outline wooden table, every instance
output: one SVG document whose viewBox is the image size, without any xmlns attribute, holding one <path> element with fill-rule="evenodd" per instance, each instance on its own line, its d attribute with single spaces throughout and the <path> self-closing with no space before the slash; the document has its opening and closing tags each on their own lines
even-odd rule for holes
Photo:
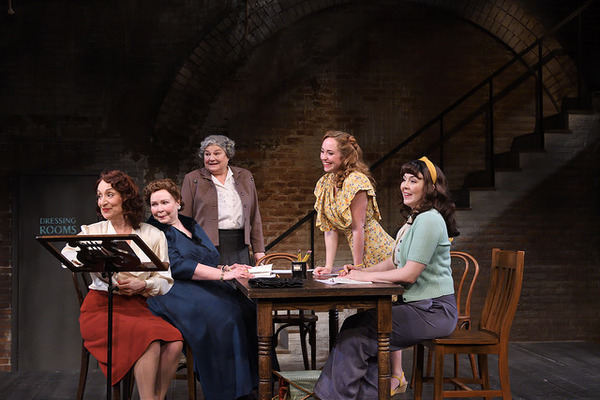
<svg viewBox="0 0 600 400">
<path fill-rule="evenodd" d="M 249 298 L 257 303 L 257 317 L 259 369 L 259 400 L 272 400 L 272 378 L 271 353 L 273 329 L 272 315 L 274 310 L 305 310 L 326 311 L 349 308 L 377 309 L 379 389 L 379 400 L 390 400 L 390 365 L 389 354 L 390 346 L 389 339 L 392 327 L 391 316 L 391 305 L 392 295 L 401 295 L 404 287 L 394 284 L 373 284 L 359 285 L 342 284 L 330 285 L 315 281 L 311 274 L 304 282 L 304 287 L 300 288 L 261 289 L 249 287 L 247 279 L 240 279 L 236 281 L 237 287 Z"/>
</svg>

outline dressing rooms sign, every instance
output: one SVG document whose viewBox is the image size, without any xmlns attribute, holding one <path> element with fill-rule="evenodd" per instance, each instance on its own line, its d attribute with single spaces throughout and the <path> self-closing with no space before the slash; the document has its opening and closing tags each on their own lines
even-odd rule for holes
<svg viewBox="0 0 600 400">
<path fill-rule="evenodd" d="M 39 235 L 73 235 L 78 233 L 78 226 L 76 217 L 70 216 L 72 217 L 39 217 Z"/>
</svg>

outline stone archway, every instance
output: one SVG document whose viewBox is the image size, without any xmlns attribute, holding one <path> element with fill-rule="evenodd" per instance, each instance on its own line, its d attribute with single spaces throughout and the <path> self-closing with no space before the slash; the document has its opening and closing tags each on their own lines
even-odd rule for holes
<svg viewBox="0 0 600 400">
<path fill-rule="evenodd" d="M 219 90 L 221 82 L 229 76 L 255 48 L 276 33 L 302 18 L 327 8 L 361 2 L 346 0 L 300 0 L 294 1 L 267 0 L 263 1 L 246 1 L 247 8 L 234 10 L 210 31 L 201 41 L 181 68 L 165 98 L 156 119 L 155 134 L 159 143 L 161 137 L 176 135 L 180 127 L 191 126 L 205 115 L 212 99 Z M 490 0 L 441 2 L 434 0 L 412 0 L 411 2 L 434 8 L 447 10 L 492 34 L 515 53 L 522 51 L 544 34 L 546 28 L 527 14 L 514 2 L 497 2 Z M 554 104 L 559 104 L 564 97 L 573 92 L 575 71 L 575 66 L 568 57 L 551 60 L 544 68 L 544 85 Z M 550 39 L 544 42 L 543 55 L 561 48 L 557 41 Z M 537 60 L 533 54 L 524 56 L 523 61 L 531 67 Z M 181 140 L 192 139 L 182 135 Z"/>
</svg>

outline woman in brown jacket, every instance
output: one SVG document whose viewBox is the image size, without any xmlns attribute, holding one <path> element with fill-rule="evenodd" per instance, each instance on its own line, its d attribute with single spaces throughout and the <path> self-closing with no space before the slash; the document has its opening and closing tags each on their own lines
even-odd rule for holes
<svg viewBox="0 0 600 400">
<path fill-rule="evenodd" d="M 229 161 L 235 154 L 235 142 L 226 136 L 218 135 L 210 135 L 202 141 L 198 155 L 203 161 L 204 167 L 190 172 L 185 176 L 182 187 L 182 200 L 185 205 L 180 214 L 194 218 L 207 234 L 220 253 L 220 264 L 228 265 L 236 263 L 252 265 L 264 255 L 264 240 L 256 190 L 252 174 L 246 169 L 229 166 Z M 255 262 L 251 261 L 249 250 L 251 246 Z"/>
</svg>

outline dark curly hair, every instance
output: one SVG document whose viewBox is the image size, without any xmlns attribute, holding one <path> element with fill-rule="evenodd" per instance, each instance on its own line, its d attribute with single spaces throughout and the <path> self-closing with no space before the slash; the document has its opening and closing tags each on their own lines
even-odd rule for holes
<svg viewBox="0 0 600 400">
<path fill-rule="evenodd" d="M 138 229 L 143 218 L 144 212 L 144 204 L 138 187 L 130 176 L 123 172 L 118 170 L 103 171 L 95 184 L 96 189 L 101 181 L 108 183 L 121 195 L 123 203 L 122 204 L 123 213 L 125 220 L 129 222 L 134 229 Z M 96 205 L 96 211 L 99 217 L 102 217 L 101 211 L 97 203 Z"/>
<path fill-rule="evenodd" d="M 369 168 L 363 160 L 362 157 L 362 150 L 356 141 L 355 137 L 345 132 L 332 130 L 325 132 L 321 140 L 323 141 L 328 138 L 333 138 L 337 143 L 338 148 L 341 154 L 341 165 L 339 169 L 336 173 L 334 182 L 338 190 L 342 188 L 344 180 L 353 172 L 360 172 L 366 175 L 372 183 L 373 187 L 375 187 L 375 181 L 370 172 Z"/>
<path fill-rule="evenodd" d="M 175 200 L 178 201 L 182 208 L 184 207 L 184 203 L 183 203 L 180 189 L 174 181 L 168 178 L 163 179 L 155 180 L 146 185 L 144 189 L 144 198 L 145 202 L 149 205 L 151 196 L 154 192 L 161 190 L 165 190 L 172 195 Z"/>
<path fill-rule="evenodd" d="M 401 168 L 401 174 L 402 178 L 406 173 L 416 176 L 422 175 L 425 184 L 424 189 L 423 200 L 416 209 L 412 209 L 403 203 L 403 199 L 400 195 L 401 203 L 401 214 L 406 218 L 413 214 L 413 219 L 417 217 L 419 213 L 427 211 L 434 208 L 441 214 L 445 221 L 449 237 L 455 237 L 459 235 L 455 218 L 455 205 L 449 190 L 447 180 L 445 176 L 439 167 L 435 165 L 437 176 L 435 184 L 433 182 L 432 177 L 424 161 L 418 160 L 414 160 L 404 164 Z"/>
</svg>

